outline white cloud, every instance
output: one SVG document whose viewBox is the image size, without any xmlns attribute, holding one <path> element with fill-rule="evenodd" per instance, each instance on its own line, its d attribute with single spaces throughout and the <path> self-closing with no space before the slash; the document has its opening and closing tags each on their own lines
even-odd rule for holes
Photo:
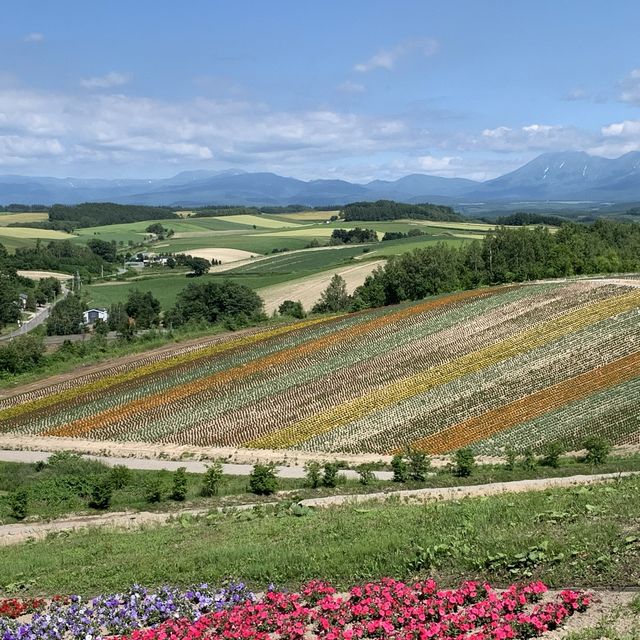
<svg viewBox="0 0 640 640">
<path fill-rule="evenodd" d="M 364 63 L 359 63 L 354 66 L 354 70 L 363 73 L 378 69 L 392 70 L 400 58 L 413 53 L 417 53 L 427 57 L 434 55 L 438 49 L 438 43 L 436 39 L 427 39 L 407 40 L 390 49 L 383 49 L 379 51 Z"/>
<path fill-rule="evenodd" d="M 38 32 L 34 32 L 27 34 L 23 39 L 24 42 L 29 43 L 38 43 L 44 41 L 45 38 L 43 34 Z"/>
<path fill-rule="evenodd" d="M 640 106 L 640 68 L 636 68 L 630 72 L 621 84 L 621 92 L 618 98 L 623 102 L 625 102 Z"/>
<path fill-rule="evenodd" d="M 356 94 L 361 93 L 366 91 L 366 86 L 360 83 L 358 83 L 348 80 L 339 85 L 338 88 L 341 91 L 345 93 Z"/>
<path fill-rule="evenodd" d="M 87 89 L 104 88 L 109 88 L 128 84 L 132 78 L 131 74 L 125 73 L 121 73 L 112 71 L 103 76 L 93 77 L 81 80 L 80 84 Z"/>
<path fill-rule="evenodd" d="M 575 150 L 584 149 L 585 145 L 592 141 L 592 136 L 573 127 L 558 125 L 537 124 L 535 123 L 517 128 L 502 126 L 492 129 L 483 130 L 480 138 L 473 141 L 472 147 L 502 152 L 540 151 L 563 150 Z"/>
</svg>

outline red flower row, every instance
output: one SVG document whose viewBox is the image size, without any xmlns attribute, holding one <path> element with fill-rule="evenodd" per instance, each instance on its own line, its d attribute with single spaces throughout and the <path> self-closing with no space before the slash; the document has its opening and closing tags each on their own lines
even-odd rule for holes
<svg viewBox="0 0 640 640">
<path fill-rule="evenodd" d="M 572 591 L 563 591 L 554 599 L 542 604 L 537 604 L 548 589 L 542 582 L 535 582 L 528 585 L 514 585 L 503 591 L 495 591 L 487 584 L 465 582 L 457 590 L 439 590 L 433 579 L 410 586 L 392 579 L 382 581 L 352 588 L 348 595 L 339 595 L 331 585 L 318 581 L 307 584 L 299 593 L 269 591 L 257 602 L 248 601 L 229 609 L 206 615 L 194 622 L 187 620 L 171 620 L 151 629 L 138 631 L 112 640 L 299 640 L 310 638 L 329 640 L 353 640 L 361 638 L 392 638 L 398 640 L 500 640 L 533 638 L 558 627 L 573 613 L 585 610 L 591 602 L 588 595 Z"/>
<path fill-rule="evenodd" d="M 4 617 L 14 619 L 18 618 L 23 615 L 31 614 L 41 609 L 45 606 L 45 601 L 42 599 L 35 599 L 37 598 L 27 599 L 7 598 L 5 599 L 0 599 L 0 617 Z"/>
</svg>

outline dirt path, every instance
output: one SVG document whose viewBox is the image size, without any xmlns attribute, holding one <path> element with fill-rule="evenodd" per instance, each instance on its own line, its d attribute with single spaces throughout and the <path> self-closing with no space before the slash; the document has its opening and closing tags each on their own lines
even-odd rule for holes
<svg viewBox="0 0 640 640">
<path fill-rule="evenodd" d="M 586 640 L 640 640 L 640 613 L 630 607 L 632 601 L 637 595 L 637 591 L 608 591 L 598 590 L 591 592 L 593 597 L 592 604 L 587 611 L 573 616 L 560 629 L 546 633 L 542 636 L 543 640 L 563 640 L 570 637 L 577 639 L 573 634 L 580 633 L 579 638 Z M 555 596 L 558 592 L 550 591 L 548 597 Z"/>
<path fill-rule="evenodd" d="M 200 461 L 209 462 L 215 460 L 245 465 L 272 462 L 283 467 L 303 467 L 307 462 L 316 461 L 321 463 L 339 460 L 351 466 L 367 463 L 390 463 L 393 456 L 378 454 L 340 454 L 291 450 L 257 449 L 247 449 L 228 447 L 199 447 L 195 446 L 140 442 L 105 441 L 76 438 L 25 435 L 9 433 L 0 434 L 0 451 L 9 452 L 20 455 L 16 461 L 29 462 L 29 452 L 37 452 L 43 455 L 65 450 L 106 458 L 117 458 L 129 460 L 160 460 L 164 462 L 173 461 L 184 463 L 188 461 Z M 619 456 L 633 455 L 640 452 L 640 446 L 633 445 L 614 446 L 612 453 Z M 450 456 L 430 456 L 432 468 L 441 468 L 451 463 Z M 503 458 L 488 456 L 476 456 L 476 464 L 497 464 L 505 462 Z M 579 457 L 585 453 L 577 450 L 564 455 Z"/>
<path fill-rule="evenodd" d="M 182 466 L 190 473 L 205 473 L 208 465 L 204 462 L 193 460 L 170 460 L 158 458 L 139 458 L 92 455 L 84 456 L 110 466 L 121 465 L 130 469 L 141 470 L 163 470 L 174 471 Z M 46 451 L 0 450 L 0 462 L 35 463 L 41 461 L 46 462 L 52 453 Z M 277 466 L 276 471 L 278 477 L 288 479 L 301 479 L 306 476 L 304 466 Z M 224 475 L 245 476 L 250 475 L 253 469 L 253 464 L 223 463 L 223 471 Z M 393 476 L 392 472 L 386 471 L 374 471 L 375 477 L 380 480 L 391 480 Z M 357 472 L 352 470 L 342 470 L 338 472 L 345 477 L 354 479 L 358 477 Z"/>
<path fill-rule="evenodd" d="M 302 500 L 299 505 L 316 508 L 325 508 L 347 504 L 354 504 L 374 500 L 383 501 L 392 496 L 408 502 L 422 502 L 456 500 L 466 497 L 475 497 L 531 491 L 543 491 L 550 488 L 567 487 L 613 481 L 620 478 L 640 475 L 639 471 L 615 474 L 605 474 L 498 483 L 452 488 L 410 490 L 375 493 L 344 495 Z M 209 509 L 188 509 L 172 512 L 159 513 L 151 512 L 117 512 L 93 516 L 79 516 L 43 522 L 7 524 L 0 526 L 0 547 L 21 543 L 29 539 L 41 539 L 52 533 L 97 527 L 124 528 L 129 529 L 149 525 L 161 525 L 173 518 L 201 515 L 215 511 L 220 512 L 252 509 L 257 504 L 247 504 Z M 277 504 L 273 502 L 265 504 Z"/>
<path fill-rule="evenodd" d="M 382 501 L 388 499 L 390 495 L 407 502 L 423 502 L 456 500 L 468 497 L 481 497 L 511 493 L 517 493 L 533 491 L 541 491 L 552 488 L 562 488 L 613 481 L 622 478 L 640 475 L 640 472 L 623 472 L 619 473 L 584 475 L 565 477 L 536 479 L 466 486 L 438 488 L 431 488 L 362 494 L 331 496 L 302 500 L 299 504 L 309 507 L 320 508 L 371 501 Z"/>
<path fill-rule="evenodd" d="M 270 315 L 284 300 L 300 300 L 307 311 L 316 303 L 334 275 L 338 274 L 346 280 L 347 290 L 350 294 L 365 281 L 367 276 L 371 274 L 375 268 L 384 264 L 385 260 L 377 260 L 354 266 L 345 266 L 320 273 L 305 278 L 263 288 L 258 290 L 259 295 L 265 300 L 265 310 Z"/>
</svg>

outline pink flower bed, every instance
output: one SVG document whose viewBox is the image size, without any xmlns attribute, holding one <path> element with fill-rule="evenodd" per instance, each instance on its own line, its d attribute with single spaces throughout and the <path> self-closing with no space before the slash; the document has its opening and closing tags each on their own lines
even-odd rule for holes
<svg viewBox="0 0 640 640">
<path fill-rule="evenodd" d="M 349 594 L 338 594 L 332 586 L 320 581 L 312 581 L 297 593 L 270 591 L 256 601 L 247 601 L 231 608 L 202 616 L 195 622 L 183 619 L 167 621 L 152 629 L 135 631 L 129 636 L 114 637 L 113 640 L 301 640 L 317 638 L 327 640 L 353 640 L 361 638 L 391 638 L 399 640 L 500 640 L 538 637 L 560 626 L 574 613 L 586 610 L 590 603 L 589 595 L 573 591 L 564 591 L 554 598 L 540 602 L 548 588 L 540 581 L 525 585 L 514 585 L 503 591 L 496 591 L 487 584 L 466 581 L 457 590 L 439 590 L 433 579 L 409 585 L 388 578 L 381 581 L 351 588 Z"/>
</svg>

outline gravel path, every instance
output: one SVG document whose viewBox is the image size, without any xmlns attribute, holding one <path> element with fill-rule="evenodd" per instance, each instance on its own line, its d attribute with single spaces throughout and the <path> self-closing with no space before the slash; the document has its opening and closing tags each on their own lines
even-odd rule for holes
<svg viewBox="0 0 640 640">
<path fill-rule="evenodd" d="M 194 473 L 205 473 L 208 463 L 195 460 L 169 460 L 158 458 L 142 458 L 120 457 L 93 455 L 84 455 L 84 457 L 99 461 L 109 466 L 121 465 L 130 469 L 143 470 L 163 470 L 174 471 L 181 467 L 185 467 L 187 472 Z M 8 450 L 0 450 L 0 461 L 7 462 L 32 463 L 40 461 L 46 462 L 50 456 L 52 452 L 42 451 Z M 251 475 L 253 464 L 223 463 L 223 471 L 224 475 L 246 476 Z M 277 466 L 276 471 L 279 478 L 300 479 L 305 477 L 305 471 L 303 466 Z M 381 480 L 391 480 L 393 475 L 390 471 L 375 471 L 374 475 Z M 350 470 L 342 470 L 338 472 L 348 478 L 358 478 L 357 472 Z"/>
<path fill-rule="evenodd" d="M 346 504 L 354 504 L 375 500 L 381 501 L 393 496 L 409 502 L 420 502 L 456 500 L 466 497 L 479 497 L 499 494 L 532 491 L 542 491 L 546 489 L 600 483 L 640 474 L 640 472 L 627 472 L 615 474 L 602 474 L 590 476 L 578 476 L 477 485 L 464 487 L 410 490 L 362 494 L 331 496 L 300 501 L 299 505 L 317 508 L 326 508 Z M 117 512 L 99 515 L 81 516 L 66 518 L 45 522 L 7 524 L 0 526 L 0 547 L 21 543 L 29 539 L 42 539 L 51 533 L 97 527 L 124 528 L 129 529 L 149 525 L 161 525 L 173 518 L 185 516 L 203 515 L 212 511 L 246 510 L 254 508 L 255 504 L 244 504 L 212 509 L 202 508 L 160 513 L 152 512 Z"/>
</svg>

